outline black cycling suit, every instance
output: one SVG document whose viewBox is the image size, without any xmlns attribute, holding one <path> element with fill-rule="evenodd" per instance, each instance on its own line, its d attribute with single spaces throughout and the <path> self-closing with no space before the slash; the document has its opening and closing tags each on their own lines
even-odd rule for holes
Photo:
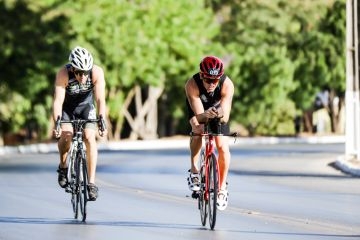
<svg viewBox="0 0 360 240">
<path fill-rule="evenodd" d="M 64 102 L 62 108 L 62 120 L 83 119 L 96 119 L 96 109 L 94 105 L 94 100 L 93 91 L 94 85 L 92 81 L 92 72 L 89 74 L 85 84 L 82 84 L 77 81 L 75 77 L 74 72 L 70 70 L 71 68 L 71 64 L 67 64 L 66 67 L 68 74 L 69 79 L 65 91 L 66 91 L 65 96 Z"/>
<path fill-rule="evenodd" d="M 206 110 L 214 106 L 218 105 L 221 99 L 221 90 L 226 77 L 225 73 L 221 78 L 217 86 L 213 92 L 207 92 L 206 88 L 203 85 L 202 80 L 199 73 L 198 73 L 194 75 L 193 76 L 193 80 L 194 79 L 198 87 L 201 101 L 205 110 Z M 214 133 L 218 133 L 217 127 L 217 123 L 214 119 L 210 119 L 209 122 L 210 131 Z M 188 111 L 188 119 L 191 119 L 195 114 L 192 109 L 188 100 L 189 99 L 186 99 L 186 103 Z M 226 123 L 221 123 L 221 133 L 226 134 L 228 134 L 230 130 L 229 129 L 229 125 Z"/>
</svg>

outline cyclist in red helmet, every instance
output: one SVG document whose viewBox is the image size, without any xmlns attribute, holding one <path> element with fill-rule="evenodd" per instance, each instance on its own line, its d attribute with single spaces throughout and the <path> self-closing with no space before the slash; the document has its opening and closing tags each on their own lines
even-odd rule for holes
<svg viewBox="0 0 360 240">
<path fill-rule="evenodd" d="M 199 134 L 204 131 L 204 123 L 210 120 L 210 125 L 211 131 L 217 132 L 217 123 L 214 119 L 219 118 L 221 122 L 221 131 L 225 134 L 229 133 L 229 127 L 228 123 L 232 104 L 232 100 L 234 92 L 234 86 L 232 80 L 224 74 L 224 66 L 222 61 L 218 57 L 212 56 L 206 56 L 200 63 L 200 71 L 191 77 L 186 83 L 185 88 L 188 112 L 189 116 L 189 122 L 193 132 Z M 223 136 L 216 136 L 215 141 L 219 156 L 220 188 L 217 201 L 217 208 L 223 211 L 227 206 L 228 200 L 227 177 L 230 161 L 230 153 L 229 149 L 228 138 Z M 202 144 L 202 136 L 193 136 L 190 142 L 191 164 L 190 174 L 188 178 L 188 186 L 191 191 L 197 191 L 200 189 L 197 165 Z"/>
</svg>

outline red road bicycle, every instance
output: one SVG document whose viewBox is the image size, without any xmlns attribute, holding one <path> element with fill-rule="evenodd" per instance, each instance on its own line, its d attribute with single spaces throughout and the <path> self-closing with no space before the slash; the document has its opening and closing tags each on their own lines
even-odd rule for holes
<svg viewBox="0 0 360 240">
<path fill-rule="evenodd" d="M 198 208 L 200 211 L 201 222 L 204 227 L 206 224 L 207 216 L 209 219 L 209 224 L 211 229 L 213 230 L 215 226 L 216 221 L 217 207 L 217 198 L 218 192 L 220 188 L 218 159 L 215 150 L 215 136 L 231 136 L 236 137 L 238 133 L 226 134 L 221 134 L 220 122 L 218 122 L 218 129 L 217 133 L 213 133 L 209 131 L 209 125 L 205 124 L 204 132 L 201 134 L 190 133 L 191 136 L 202 136 L 205 140 L 205 146 L 201 149 L 199 165 L 200 185 L 200 191 L 194 191 L 192 195 L 193 198 L 198 199 Z"/>
</svg>

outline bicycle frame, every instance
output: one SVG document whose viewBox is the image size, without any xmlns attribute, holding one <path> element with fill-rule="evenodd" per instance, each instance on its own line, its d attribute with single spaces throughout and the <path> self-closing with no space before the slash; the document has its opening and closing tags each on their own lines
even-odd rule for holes
<svg viewBox="0 0 360 240">
<path fill-rule="evenodd" d="M 68 165 L 69 163 L 68 173 L 69 185 L 66 191 L 71 193 L 71 202 L 73 207 L 74 217 L 76 219 L 78 218 L 79 206 L 80 203 L 80 211 L 82 215 L 82 220 L 84 223 L 86 219 L 87 187 L 88 179 L 87 170 L 86 155 L 84 150 L 83 141 L 83 127 L 87 121 L 81 120 L 68 121 L 71 122 L 73 127 L 73 135 L 70 147 L 68 154 Z"/>
<path fill-rule="evenodd" d="M 61 121 L 58 117 L 57 125 L 57 129 L 60 128 L 60 123 L 71 123 L 73 128 L 73 134 L 71 143 L 67 158 L 69 166 L 67 176 L 70 184 L 66 188 L 66 192 L 71 193 L 71 202 L 73 207 L 74 217 L 76 219 L 78 218 L 79 204 L 82 217 L 82 221 L 85 222 L 87 213 L 86 210 L 86 204 L 88 200 L 87 192 L 88 176 L 86 155 L 84 147 L 83 137 L 83 133 L 84 127 L 86 123 L 97 122 L 102 121 L 98 119 L 84 120 L 80 119 L 67 121 Z"/>
<path fill-rule="evenodd" d="M 222 134 L 221 131 L 220 122 L 218 122 L 218 129 L 216 134 L 209 131 L 209 126 L 207 123 L 205 126 L 204 132 L 200 134 L 191 133 L 192 136 L 199 136 L 205 139 L 205 144 L 202 148 L 199 161 L 200 163 L 199 169 L 200 177 L 200 190 L 192 193 L 192 197 L 198 199 L 198 209 L 200 210 L 200 214 L 202 225 L 205 226 L 206 224 L 206 219 L 209 218 L 209 224 L 211 229 L 213 230 L 215 226 L 216 222 L 217 202 L 217 195 L 220 188 L 220 173 L 218 161 L 218 156 L 216 153 L 215 143 L 216 145 L 215 136 L 237 136 L 237 133 L 231 134 Z"/>
<path fill-rule="evenodd" d="M 78 163 L 76 162 L 77 158 L 76 159 L 77 154 L 81 154 L 81 159 L 86 159 L 83 142 L 83 125 L 90 120 L 83 121 L 85 120 L 72 120 L 70 121 L 61 121 L 61 123 L 71 123 L 73 127 L 74 132 L 73 133 L 72 141 L 70 146 L 70 150 L 68 152 L 69 163 L 68 174 L 68 179 L 73 179 L 73 176 L 75 172 L 75 167 Z"/>
<path fill-rule="evenodd" d="M 207 124 L 203 133 L 197 134 L 191 133 L 192 136 L 198 136 L 205 139 L 205 144 L 202 148 L 200 156 L 199 164 L 200 182 L 200 190 L 192 193 L 192 197 L 198 199 L 198 209 L 200 210 L 200 214 L 202 225 L 205 226 L 206 224 L 206 219 L 209 218 L 210 227 L 213 231 L 216 221 L 216 204 L 218 191 L 220 186 L 219 179 L 220 174 L 219 171 L 218 158 L 215 149 L 215 137 L 221 134 L 216 134 L 209 132 L 209 127 Z"/>
<path fill-rule="evenodd" d="M 79 135 L 74 133 L 73 136 L 69 152 L 68 153 L 69 162 L 68 163 L 70 167 L 68 169 L 68 179 L 72 179 L 73 176 L 75 172 L 76 160 L 76 156 L 78 152 L 82 152 L 83 150 L 82 136 Z"/>
<path fill-rule="evenodd" d="M 221 179 L 218 177 L 220 176 L 218 163 L 217 158 L 217 156 L 215 152 L 215 138 L 213 134 L 205 133 L 201 135 L 203 135 L 205 139 L 205 185 L 205 200 L 208 201 L 209 197 L 209 181 L 208 183 L 209 178 L 206 176 L 210 176 L 208 175 L 212 173 L 209 172 L 209 162 L 211 158 L 212 154 L 214 154 L 216 158 L 216 166 L 215 164 L 217 175 L 217 179 Z M 220 188 L 220 181 L 217 181 L 218 189 Z"/>
</svg>

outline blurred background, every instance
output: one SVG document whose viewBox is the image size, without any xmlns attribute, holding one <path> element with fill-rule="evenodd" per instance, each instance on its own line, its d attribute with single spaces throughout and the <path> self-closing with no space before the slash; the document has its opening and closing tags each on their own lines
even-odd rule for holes
<svg viewBox="0 0 360 240">
<path fill-rule="evenodd" d="M 187 135 L 189 131 L 185 104 L 184 83 L 198 71 L 201 59 L 207 55 L 216 55 L 224 61 L 226 74 L 234 81 L 235 89 L 231 119 L 231 129 L 245 136 L 291 136 L 311 134 L 344 134 L 344 95 L 346 84 L 345 57 L 346 13 L 345 0 L 175 0 L 77 0 L 1 0 L 0 5 L 0 145 L 13 145 L 27 143 L 51 141 L 53 125 L 51 112 L 55 75 L 58 70 L 67 63 L 70 50 L 77 45 L 87 48 L 93 55 L 95 63 L 104 68 L 107 87 L 107 118 L 109 129 L 108 140 L 133 139 L 153 139 L 178 135 Z M 318 106 L 319 99 L 326 99 Z"/>
</svg>

